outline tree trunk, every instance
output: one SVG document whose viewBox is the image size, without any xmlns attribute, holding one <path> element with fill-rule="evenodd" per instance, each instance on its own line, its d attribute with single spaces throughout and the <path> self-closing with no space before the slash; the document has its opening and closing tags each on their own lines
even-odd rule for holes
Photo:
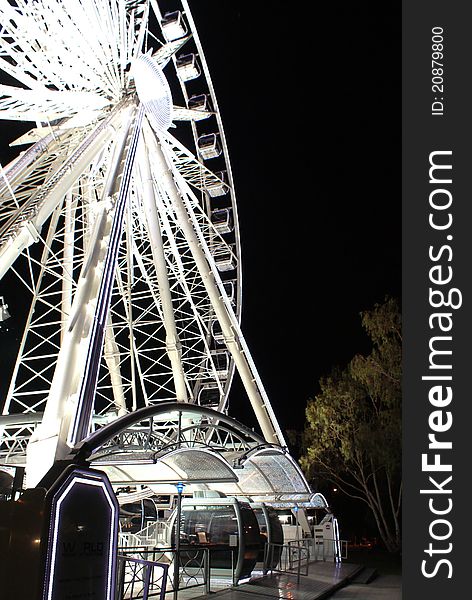
<svg viewBox="0 0 472 600">
<path fill-rule="evenodd" d="M 388 488 L 389 496 L 391 507 L 391 509 L 394 521 L 395 529 L 395 539 L 397 544 L 399 548 L 401 544 L 401 537 L 400 526 L 398 516 L 398 509 L 395 508 L 393 498 L 391 484 L 391 479 L 389 473 L 386 473 Z"/>
<path fill-rule="evenodd" d="M 400 548 L 398 536 L 392 534 L 391 529 L 385 520 L 382 508 L 378 503 L 374 501 L 371 491 L 366 488 L 365 493 L 366 491 L 367 502 L 371 510 L 377 525 L 379 532 L 379 534 L 388 552 L 393 554 L 398 552 Z"/>
</svg>

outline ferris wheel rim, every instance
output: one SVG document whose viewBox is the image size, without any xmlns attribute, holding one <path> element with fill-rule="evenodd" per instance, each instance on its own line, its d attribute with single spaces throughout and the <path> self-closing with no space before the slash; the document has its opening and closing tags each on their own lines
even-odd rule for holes
<svg viewBox="0 0 472 600">
<path fill-rule="evenodd" d="M 232 194 L 232 206 L 234 210 L 235 225 L 236 243 L 237 248 L 236 253 L 238 260 L 239 258 L 239 234 L 237 222 L 236 209 L 234 198 Z M 229 372 L 226 378 L 225 388 L 226 390 L 224 395 L 227 396 L 234 371 L 234 365 L 231 360 L 229 368 Z M 237 310 L 240 304 L 239 300 L 240 296 L 239 269 L 239 259 L 236 274 L 237 285 L 236 286 L 237 293 L 236 304 Z M 45 149 L 50 138 L 46 140 L 42 139 L 36 145 L 37 150 L 28 153 L 35 155 L 35 152 L 43 151 Z M 228 170 L 230 168 L 226 144 L 224 140 L 225 162 L 228 166 Z M 213 101 L 216 106 L 216 99 L 214 95 L 213 87 L 210 80 L 209 84 Z M 208 68 L 204 60 L 204 70 L 207 75 L 207 84 L 209 76 L 208 73 Z M 221 130 L 222 128 L 221 119 L 218 112 L 218 124 Z M 189 9 L 187 5 L 187 15 L 191 17 Z M 13 169 L 18 168 L 17 164 L 13 166 Z M 4 228 L 8 230 L 8 222 Z M 193 19 L 192 21 L 192 28 L 194 28 Z M 200 163 L 204 163 L 200 158 Z M 201 52 L 201 56 L 203 57 L 203 52 Z M 54 138 L 54 134 L 52 134 L 52 138 Z M 195 158 L 199 161 L 198 157 Z"/>
</svg>

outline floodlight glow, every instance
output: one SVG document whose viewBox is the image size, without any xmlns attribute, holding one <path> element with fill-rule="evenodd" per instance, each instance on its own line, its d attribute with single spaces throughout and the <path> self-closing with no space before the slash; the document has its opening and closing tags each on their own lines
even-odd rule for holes
<svg viewBox="0 0 472 600">
<path fill-rule="evenodd" d="M 0 60 L 0 68 L 21 83 L 23 87 L 0 86 L 0 109 L 3 118 L 29 121 L 65 118 L 84 110 L 90 114 L 121 98 L 129 77 L 127 68 L 138 54 L 142 45 L 142 33 L 138 24 L 139 18 L 146 12 L 146 2 L 138 0 L 134 12 L 128 10 L 125 2 L 118 0 L 75 0 L 71 2 L 52 2 L 48 0 L 36 0 L 32 2 L 0 2 L 0 19 L 3 35 L 13 38 L 13 43 L 4 43 Z"/>
<path fill-rule="evenodd" d="M 336 562 L 341 562 L 341 550 L 339 532 L 339 526 L 337 518 L 333 517 L 333 538 L 334 554 L 336 558 Z"/>
</svg>

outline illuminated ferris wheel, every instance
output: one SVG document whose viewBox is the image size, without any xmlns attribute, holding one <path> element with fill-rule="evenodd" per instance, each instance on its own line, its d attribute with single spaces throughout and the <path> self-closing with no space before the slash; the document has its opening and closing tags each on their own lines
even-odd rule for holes
<svg viewBox="0 0 472 600">
<path fill-rule="evenodd" d="M 0 118 L 32 123 L 28 132 L 12 142 L 23 152 L 0 172 L 0 293 L 14 310 L 14 294 L 28 295 L 28 310 L 3 409 L 1 461 L 31 465 L 41 474 L 40 460 L 58 458 L 99 425 L 141 407 L 174 400 L 228 412 L 228 395 L 235 368 L 239 373 L 266 440 L 284 446 L 284 440 L 240 329 L 241 284 L 240 249 L 236 200 L 224 130 L 202 47 L 186 0 L 162 10 L 156 0 L 14 0 L 0 0 L 0 68 L 4 74 L 0 88 Z"/>
</svg>

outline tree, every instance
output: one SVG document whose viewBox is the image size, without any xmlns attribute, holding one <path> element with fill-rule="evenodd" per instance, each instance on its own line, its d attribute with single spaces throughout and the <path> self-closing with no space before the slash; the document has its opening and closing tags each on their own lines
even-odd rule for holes
<svg viewBox="0 0 472 600">
<path fill-rule="evenodd" d="M 401 467 L 401 317 L 397 301 L 388 297 L 383 304 L 376 304 L 372 310 L 361 313 L 362 324 L 372 342 L 371 352 L 367 356 L 356 355 L 345 369 L 335 368 L 330 375 L 320 380 L 320 393 L 313 399 L 309 400 L 306 412 L 307 422 L 304 434 L 304 453 L 300 462 L 308 478 L 320 471 L 343 492 L 366 503 L 373 514 L 380 536 L 389 552 L 398 552 L 401 547 L 400 515 L 402 492 Z"/>
</svg>

